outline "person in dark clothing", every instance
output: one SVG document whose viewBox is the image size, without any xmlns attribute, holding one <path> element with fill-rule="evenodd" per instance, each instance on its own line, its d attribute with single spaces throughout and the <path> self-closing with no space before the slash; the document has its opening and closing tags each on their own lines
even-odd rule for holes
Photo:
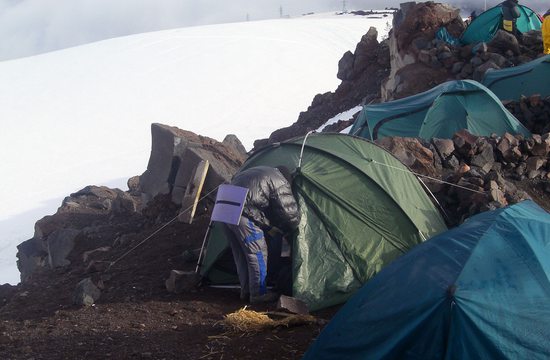
<svg viewBox="0 0 550 360">
<path fill-rule="evenodd" d="M 290 174 L 285 167 L 275 168 L 264 166 L 258 166 L 243 171 L 234 176 L 231 184 L 249 189 L 241 218 L 238 225 L 226 225 L 235 236 L 231 238 L 230 243 L 241 287 L 241 299 L 249 298 L 251 303 L 274 301 L 278 294 L 267 292 L 268 246 L 265 236 L 269 233 L 272 238 L 282 238 L 283 234 L 289 234 L 296 230 L 300 221 L 300 215 L 297 202 L 292 193 Z"/>
<path fill-rule="evenodd" d="M 502 29 L 515 35 L 518 40 L 521 40 L 522 36 L 521 32 L 517 29 L 516 22 L 521 15 L 518 5 L 519 0 L 505 0 L 501 4 L 503 19 L 501 26 Z"/>
</svg>

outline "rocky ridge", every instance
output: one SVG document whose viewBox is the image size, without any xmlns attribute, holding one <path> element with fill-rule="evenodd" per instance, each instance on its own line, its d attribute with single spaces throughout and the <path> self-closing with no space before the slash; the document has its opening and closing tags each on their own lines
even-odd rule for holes
<svg viewBox="0 0 550 360">
<path fill-rule="evenodd" d="M 338 63 L 338 77 L 342 82 L 335 91 L 316 95 L 306 112 L 301 112 L 296 122 L 289 127 L 277 130 L 266 139 L 257 140 L 253 147 L 258 148 L 268 143 L 283 141 L 296 136 L 305 135 L 308 131 L 316 129 L 335 115 L 359 105 L 397 99 L 423 92 L 445 81 L 467 79 L 480 80 L 488 69 L 499 69 L 519 65 L 530 61 L 542 54 L 542 40 L 540 31 L 533 31 L 525 34 L 521 45 L 515 37 L 503 31 L 498 31 L 492 42 L 474 45 L 452 46 L 436 37 L 437 31 L 443 27 L 457 39 L 466 27 L 457 9 L 445 4 L 430 1 L 421 3 L 412 2 L 402 3 L 399 10 L 394 13 L 392 28 L 388 38 L 378 42 L 375 27 L 368 30 L 356 47 L 355 52 L 346 52 Z M 325 128 L 323 131 L 339 131 L 349 126 L 349 122 Z"/>
</svg>

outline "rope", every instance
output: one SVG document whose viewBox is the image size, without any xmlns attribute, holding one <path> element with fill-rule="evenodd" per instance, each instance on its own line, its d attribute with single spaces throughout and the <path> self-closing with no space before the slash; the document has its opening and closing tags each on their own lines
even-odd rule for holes
<svg viewBox="0 0 550 360">
<path fill-rule="evenodd" d="M 308 136 L 314 133 L 316 133 L 316 130 L 310 130 L 305 136 L 302 145 L 299 158 L 298 167 L 296 168 L 301 169 L 302 159 L 305 146 Z"/>
<path fill-rule="evenodd" d="M 129 250 L 123 254 L 118 258 L 110 263 L 105 272 L 109 271 L 112 266 L 132 252 L 137 248 L 157 234 L 173 222 L 182 214 L 192 209 L 193 205 L 191 205 L 184 210 L 180 211 L 176 216 L 164 224 L 159 228 L 139 243 Z M 201 201 L 217 190 L 219 188 L 219 184 L 218 186 L 199 199 L 198 201 Z"/>
<path fill-rule="evenodd" d="M 373 159 L 366 158 L 367 161 L 370 162 L 397 170 L 404 172 L 410 173 L 420 177 L 426 178 L 431 180 L 445 184 L 459 188 L 469 191 L 485 195 L 485 192 L 483 192 L 476 190 L 471 189 L 461 185 L 455 184 L 432 177 L 411 171 L 410 169 L 403 169 L 390 165 L 381 163 Z"/>
</svg>

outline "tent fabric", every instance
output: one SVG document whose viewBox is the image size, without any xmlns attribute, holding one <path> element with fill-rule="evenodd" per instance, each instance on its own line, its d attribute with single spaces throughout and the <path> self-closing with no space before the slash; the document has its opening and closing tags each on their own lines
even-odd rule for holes
<svg viewBox="0 0 550 360">
<path fill-rule="evenodd" d="M 502 22 L 502 7 L 500 4 L 487 10 L 474 19 L 468 27 L 464 31 L 460 38 L 461 44 L 472 44 L 482 42 L 488 42 L 494 37 Z M 540 30 L 542 23 L 536 12 L 526 6 L 518 5 L 520 13 L 520 17 L 516 19 L 516 25 L 518 30 L 523 33 L 533 30 Z"/>
<path fill-rule="evenodd" d="M 459 227 L 441 234 L 420 245 L 387 267 L 361 289 L 339 311 L 308 350 L 304 359 L 493 359 L 550 359 L 549 327 L 550 315 L 550 214 L 530 200 L 506 208 L 480 214 L 470 219 Z"/>
<path fill-rule="evenodd" d="M 442 40 L 443 41 L 453 46 L 461 46 L 460 39 L 459 39 L 452 36 L 445 27 L 440 27 L 442 28 L 438 29 L 435 35 L 436 39 Z"/>
<path fill-rule="evenodd" d="M 488 88 L 501 100 L 510 100 L 519 101 L 522 95 L 527 96 L 535 94 L 539 94 L 544 97 L 550 96 L 550 81 L 543 79 L 550 79 L 550 55 L 546 55 L 519 66 L 496 70 L 490 68 L 486 73 L 481 83 Z"/>
<path fill-rule="evenodd" d="M 305 301 L 312 311 L 343 302 L 386 265 L 429 237 L 447 229 L 439 212 L 425 193 L 419 180 L 394 156 L 382 148 L 361 138 L 340 134 L 315 134 L 308 137 L 304 147 L 301 167 L 297 169 L 304 138 L 299 138 L 267 147 L 255 153 L 247 160 L 242 169 L 260 165 L 275 166 L 283 165 L 296 173 L 293 183 L 293 190 L 299 204 L 301 215 L 301 222 L 292 246 L 293 296 Z M 211 235 L 201 273 L 209 280 L 215 282 L 219 280 L 209 276 L 210 268 L 215 268 L 217 258 L 221 256 L 220 245 L 225 240 Z"/>
<path fill-rule="evenodd" d="M 520 133 L 526 136 L 531 136 L 529 131 L 503 106 L 501 102 L 491 91 L 481 84 L 472 80 L 457 80 L 443 83 L 423 93 L 389 102 L 366 105 L 351 129 L 350 134 L 374 140 L 389 136 L 418 137 L 426 139 L 437 138 L 452 138 L 453 134 L 462 129 L 467 129 L 470 133 L 480 136 L 490 136 L 493 132 L 500 136 L 506 132 L 514 134 Z"/>
</svg>

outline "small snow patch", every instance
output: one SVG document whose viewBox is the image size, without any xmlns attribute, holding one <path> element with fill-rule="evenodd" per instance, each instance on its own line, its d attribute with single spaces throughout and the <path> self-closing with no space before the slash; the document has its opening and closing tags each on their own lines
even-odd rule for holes
<svg viewBox="0 0 550 360">
<path fill-rule="evenodd" d="M 344 120 L 349 120 L 357 113 L 362 110 L 362 106 L 358 104 L 358 106 L 338 114 L 332 118 L 327 121 L 324 125 L 320 126 L 317 130 L 317 132 L 321 132 L 326 126 L 331 125 L 341 120 L 346 121 Z"/>
</svg>

